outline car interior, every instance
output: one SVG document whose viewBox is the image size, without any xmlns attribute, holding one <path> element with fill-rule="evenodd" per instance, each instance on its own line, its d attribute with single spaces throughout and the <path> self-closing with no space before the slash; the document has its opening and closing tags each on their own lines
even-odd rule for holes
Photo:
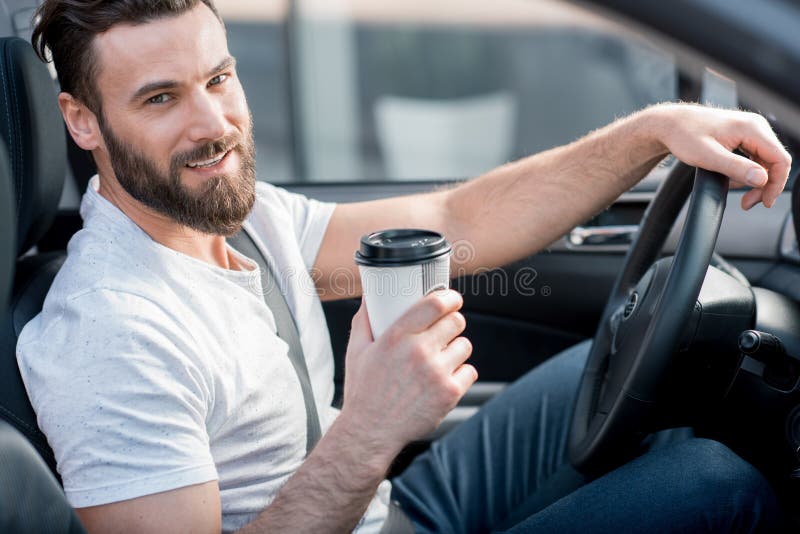
<svg viewBox="0 0 800 534">
<path fill-rule="evenodd" d="M 800 184 L 795 164 L 786 190 L 771 210 L 758 206 L 746 214 L 739 206 L 742 190 L 729 190 L 725 178 L 700 171 L 668 158 L 642 182 L 603 212 L 537 254 L 498 270 L 465 275 L 452 281 L 452 286 L 464 295 L 467 331 L 475 349 L 470 363 L 479 370 L 479 380 L 433 435 L 406 448 L 392 468 L 396 475 L 433 440 L 451 430 L 512 381 L 565 348 L 591 337 L 595 340 L 573 419 L 570 448 L 572 462 L 586 472 L 602 473 L 625 461 L 644 436 L 664 428 L 692 427 L 697 435 L 719 439 L 765 474 L 797 527 L 800 519 L 794 503 L 800 495 Z M 13 493 L 20 471 L 6 470 L 12 447 L 34 450 L 24 468 L 31 478 L 59 481 L 55 458 L 38 426 L 17 367 L 14 346 L 23 326 L 40 311 L 48 289 L 65 258 L 68 240 L 82 225 L 75 205 L 64 205 L 64 188 L 82 192 L 94 171 L 90 159 L 68 139 L 57 105 L 52 73 L 36 57 L 27 39 L 36 0 L 0 0 L 0 132 L 8 157 L 0 153 L 0 245 L 7 248 L 0 256 L 0 300 L 5 306 L 0 336 L 0 492 Z M 285 183 L 287 189 L 323 200 L 346 202 L 419 192 L 441 186 L 441 180 Z M 727 77 L 679 71 L 679 98 L 757 110 L 745 97 L 738 99 Z M 354 299 L 323 303 L 336 359 L 337 399 L 340 404 L 349 325 L 359 303 Z M 0 528 L 22 532 L 33 512 L 23 504 L 47 494 L 49 499 L 65 501 L 58 491 L 38 490 L 40 494 L 17 499 L 2 498 Z M 800 124 L 789 125 L 768 116 L 795 160 L 800 159 Z M 73 515 L 61 513 L 46 531 L 80 531 Z M 454 247 L 453 262 L 470 249 Z M 598 2 L 612 10 L 616 2 Z M 781 96 L 779 110 L 787 107 Z"/>
</svg>

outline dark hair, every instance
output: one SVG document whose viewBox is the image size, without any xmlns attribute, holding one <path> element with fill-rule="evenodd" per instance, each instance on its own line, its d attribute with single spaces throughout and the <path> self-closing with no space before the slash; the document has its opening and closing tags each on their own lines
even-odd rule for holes
<svg viewBox="0 0 800 534">
<path fill-rule="evenodd" d="M 164 17 L 175 16 L 190 10 L 202 2 L 221 20 L 212 0 L 45 0 L 36 12 L 32 41 L 33 47 L 42 61 L 48 62 L 47 49 L 51 52 L 62 91 L 68 92 L 83 103 L 97 115 L 101 115 L 101 100 L 96 84 L 97 66 L 93 43 L 95 36 L 108 30 L 118 23 L 141 24 Z"/>
</svg>

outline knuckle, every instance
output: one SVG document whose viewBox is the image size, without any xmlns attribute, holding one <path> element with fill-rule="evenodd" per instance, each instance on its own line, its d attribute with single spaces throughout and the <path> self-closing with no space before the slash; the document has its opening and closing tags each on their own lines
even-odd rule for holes
<svg viewBox="0 0 800 534">
<path fill-rule="evenodd" d="M 463 352 L 467 355 L 471 355 L 473 350 L 473 346 L 471 342 L 468 338 L 464 337 L 460 337 L 458 341 L 462 344 Z"/>
<path fill-rule="evenodd" d="M 750 112 L 748 114 L 749 123 L 747 127 L 757 136 L 770 136 L 772 131 L 772 127 L 768 119 L 759 114 Z"/>
<path fill-rule="evenodd" d="M 730 127 L 732 132 L 735 132 L 741 135 L 745 132 L 751 131 L 754 126 L 754 121 L 749 117 L 745 114 L 740 114 L 731 119 Z"/>
<path fill-rule="evenodd" d="M 431 306 L 434 312 L 439 316 L 444 315 L 448 310 L 446 303 L 442 299 L 437 296 L 431 297 Z"/>
<path fill-rule="evenodd" d="M 722 173 L 729 176 L 739 177 L 742 170 L 742 162 L 739 157 L 733 155 L 725 157 L 722 163 Z"/>
<path fill-rule="evenodd" d="M 390 327 L 384 332 L 383 337 L 387 344 L 391 346 L 398 345 L 401 343 L 404 337 L 404 333 L 399 326 L 395 325 Z"/>
<path fill-rule="evenodd" d="M 473 366 L 470 365 L 468 366 L 471 372 L 471 383 L 473 383 L 474 384 L 477 380 L 479 375 L 478 374 L 477 369 Z"/>
<path fill-rule="evenodd" d="M 416 362 L 426 362 L 429 358 L 429 351 L 425 344 L 417 340 L 412 343 L 410 349 L 409 354 L 411 359 Z"/>
<path fill-rule="evenodd" d="M 459 332 L 463 331 L 466 327 L 466 320 L 464 316 L 459 312 L 453 312 L 449 317 L 451 322 L 455 329 Z"/>
<path fill-rule="evenodd" d="M 730 125 L 737 128 L 745 128 L 751 126 L 755 120 L 755 114 L 751 112 L 743 111 L 734 111 L 729 117 Z"/>
<path fill-rule="evenodd" d="M 771 125 L 768 119 L 764 116 L 760 114 L 756 113 L 751 113 L 751 114 L 754 118 L 754 119 L 759 125 L 764 126 L 765 126 L 771 129 Z"/>
<path fill-rule="evenodd" d="M 445 397 L 445 401 L 449 404 L 455 402 L 460 398 L 461 394 L 461 389 L 457 383 L 453 379 L 452 381 L 449 377 L 444 379 L 441 388 Z"/>
</svg>

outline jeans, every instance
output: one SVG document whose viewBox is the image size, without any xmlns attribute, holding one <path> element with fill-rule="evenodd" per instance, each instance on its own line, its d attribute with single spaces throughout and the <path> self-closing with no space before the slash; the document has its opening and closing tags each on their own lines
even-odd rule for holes
<svg viewBox="0 0 800 534">
<path fill-rule="evenodd" d="M 758 471 L 718 442 L 693 438 L 655 446 L 631 462 L 595 480 L 589 480 L 572 468 L 567 458 L 567 444 L 573 404 L 590 344 L 586 341 L 541 364 L 487 403 L 476 415 L 433 444 L 393 481 L 392 499 L 397 501 L 418 532 L 556 532 L 560 534 L 584 532 L 728 532 L 773 531 L 779 529 L 780 514 L 773 491 Z"/>
</svg>

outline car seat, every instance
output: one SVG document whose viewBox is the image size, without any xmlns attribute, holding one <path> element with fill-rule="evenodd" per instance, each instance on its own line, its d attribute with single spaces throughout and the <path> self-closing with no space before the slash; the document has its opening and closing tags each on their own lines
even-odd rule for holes
<svg viewBox="0 0 800 534">
<path fill-rule="evenodd" d="M 0 418 L 22 433 L 33 445 L 56 477 L 55 459 L 45 437 L 38 428 L 35 415 L 28 398 L 18 370 L 15 353 L 16 341 L 24 325 L 39 312 L 52 282 L 67 254 L 63 251 L 39 254 L 34 247 L 51 225 L 56 214 L 66 171 L 66 142 L 62 119 L 58 109 L 54 84 L 45 65 L 36 56 L 30 43 L 19 38 L 0 38 L 0 134 L 8 149 L 16 214 L 16 250 L 10 255 L 17 259 L 9 309 L 0 326 Z"/>
<path fill-rule="evenodd" d="M 29 533 L 80 533 L 85 532 L 76 515 L 68 503 L 56 479 L 31 444 L 14 428 L 5 422 L 0 420 L 0 532 Z M 4 144 L 0 141 L 0 316 L 7 325 L 9 310 L 7 306 L 9 289 L 11 285 L 17 241 L 14 202 L 16 191 L 12 185 L 10 167 Z"/>
</svg>

